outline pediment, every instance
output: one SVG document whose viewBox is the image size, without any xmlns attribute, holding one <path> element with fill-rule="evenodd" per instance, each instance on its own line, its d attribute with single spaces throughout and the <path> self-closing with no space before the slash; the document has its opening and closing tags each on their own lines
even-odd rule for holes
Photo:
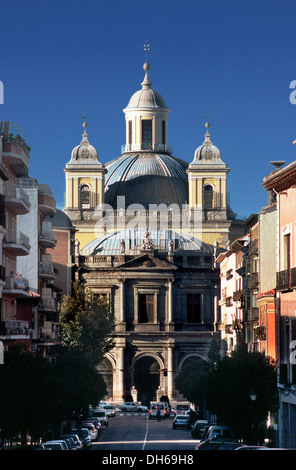
<svg viewBox="0 0 296 470">
<path fill-rule="evenodd" d="M 163 259 L 151 254 L 142 254 L 127 262 L 117 267 L 119 269 L 129 269 L 133 270 L 136 269 L 141 270 L 146 269 L 171 270 L 175 270 L 178 268 L 171 262 Z"/>
</svg>

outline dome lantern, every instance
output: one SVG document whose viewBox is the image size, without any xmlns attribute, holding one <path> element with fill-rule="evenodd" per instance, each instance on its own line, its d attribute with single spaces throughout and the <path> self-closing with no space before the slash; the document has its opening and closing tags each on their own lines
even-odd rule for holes
<svg viewBox="0 0 296 470">
<path fill-rule="evenodd" d="M 152 89 L 152 85 L 148 73 L 150 69 L 150 62 L 145 62 L 143 66 L 145 73 L 144 79 L 141 85 L 143 87 L 132 95 L 127 106 L 124 110 L 126 121 L 126 144 L 122 146 L 122 152 L 157 152 L 169 154 L 173 152 L 168 143 L 168 117 L 170 110 L 167 106 L 161 94 Z"/>
</svg>

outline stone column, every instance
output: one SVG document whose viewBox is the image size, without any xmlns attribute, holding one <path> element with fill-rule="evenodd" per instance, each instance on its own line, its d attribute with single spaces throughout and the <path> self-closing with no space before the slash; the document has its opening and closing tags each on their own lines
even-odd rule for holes
<svg viewBox="0 0 296 470">
<path fill-rule="evenodd" d="M 173 304 L 172 287 L 173 289 L 172 282 L 174 281 L 170 280 L 168 282 L 168 321 L 170 324 L 173 320 Z"/>
<path fill-rule="evenodd" d="M 115 396 L 115 400 L 116 398 L 121 400 L 124 394 L 125 387 L 124 386 L 124 347 L 120 347 L 116 350 L 118 351 L 117 360 L 117 371 L 116 369 L 117 375 L 117 389 L 114 394 Z"/>
<path fill-rule="evenodd" d="M 169 399 L 173 398 L 173 348 L 169 346 L 168 349 L 168 363 L 167 388 L 167 392 Z"/>
<path fill-rule="evenodd" d="M 125 286 L 123 278 L 120 282 L 121 282 L 120 287 L 120 297 L 121 295 L 120 302 L 120 319 L 119 317 L 120 322 L 124 322 L 125 318 L 124 306 L 125 300 Z"/>
</svg>

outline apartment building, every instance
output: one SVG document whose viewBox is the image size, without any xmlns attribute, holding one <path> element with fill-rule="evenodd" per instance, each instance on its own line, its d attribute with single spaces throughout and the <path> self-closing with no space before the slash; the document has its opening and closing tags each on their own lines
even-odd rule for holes
<svg viewBox="0 0 296 470">
<path fill-rule="evenodd" d="M 277 298 L 278 358 L 279 367 L 278 384 L 280 401 L 279 412 L 279 445 L 283 447 L 296 448 L 296 442 L 295 428 L 296 424 L 296 362 L 295 358 L 296 342 L 296 160 L 283 168 L 277 168 L 263 180 L 263 186 L 270 196 L 269 200 L 275 201 L 276 207 L 276 229 L 277 233 L 276 254 L 276 294 Z"/>
<path fill-rule="evenodd" d="M 1 156 L 2 162 L 0 166 L 1 219 L 0 239 L 2 267 L 1 272 L 3 288 L 1 302 L 1 323 L 0 338 L 5 349 L 17 341 L 25 343 L 33 351 L 40 351 L 43 355 L 50 356 L 56 352 L 58 315 L 57 304 L 57 290 L 54 284 L 56 275 L 51 255 L 47 250 L 54 247 L 56 243 L 50 219 L 56 213 L 56 202 L 48 185 L 39 184 L 37 180 L 29 176 L 30 160 L 30 148 L 21 136 L 21 132 L 17 125 L 7 122 L 0 122 L 1 148 Z"/>
<path fill-rule="evenodd" d="M 216 261 L 220 266 L 220 281 L 221 297 L 219 303 L 221 313 L 219 328 L 221 332 L 221 346 L 222 354 L 229 354 L 239 346 L 243 344 L 244 336 L 243 310 L 244 304 L 244 269 L 243 248 L 249 244 L 250 239 L 249 234 L 238 239 L 228 245 L 228 249 L 217 256 Z"/>
</svg>

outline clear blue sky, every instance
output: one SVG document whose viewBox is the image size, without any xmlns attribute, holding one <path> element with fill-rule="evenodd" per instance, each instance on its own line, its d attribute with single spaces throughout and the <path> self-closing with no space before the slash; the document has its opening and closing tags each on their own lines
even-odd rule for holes
<svg viewBox="0 0 296 470">
<path fill-rule="evenodd" d="M 16 121 L 23 131 L 23 136 L 32 149 L 30 175 L 51 186 L 58 205 L 62 209 L 65 184 L 64 166 L 69 160 L 73 147 L 80 143 L 82 132 L 82 115 L 87 112 L 89 140 L 97 147 L 101 161 L 105 163 L 119 156 L 125 139 L 125 124 L 123 110 L 132 94 L 139 89 L 144 76 L 143 65 L 145 61 L 144 45 L 146 38 L 150 45 L 149 61 L 151 65 L 149 75 L 154 89 L 162 94 L 171 112 L 169 120 L 169 144 L 173 146 L 175 156 L 191 162 L 196 148 L 204 141 L 206 115 L 210 119 L 212 140 L 220 149 L 224 160 L 230 168 L 228 189 L 233 210 L 242 217 L 258 211 L 266 204 L 266 195 L 261 185 L 264 177 L 274 168 L 268 162 L 281 159 L 289 163 L 296 160 L 296 147 L 291 142 L 296 139 L 296 106 L 290 103 L 290 82 L 296 79 L 295 28 L 296 0 L 221 0 L 193 1 L 152 0 L 145 2 L 131 0 L 119 1 L 0 0 L 0 37 L 1 51 L 0 80 L 4 85 L 4 104 L 0 104 L 0 120 Z"/>
</svg>

